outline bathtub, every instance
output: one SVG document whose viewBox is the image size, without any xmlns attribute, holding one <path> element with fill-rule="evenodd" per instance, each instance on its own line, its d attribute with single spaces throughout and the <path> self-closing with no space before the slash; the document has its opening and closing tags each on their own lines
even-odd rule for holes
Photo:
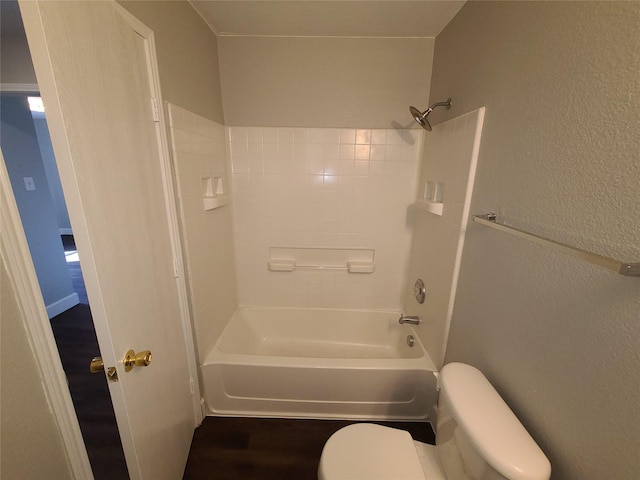
<svg viewBox="0 0 640 480">
<path fill-rule="evenodd" d="M 202 366 L 206 403 L 210 414 L 223 415 L 365 419 L 426 420 L 432 412 L 436 402 L 435 366 L 411 326 L 398 324 L 399 313 L 393 312 L 315 309 L 264 308 L 238 308 Z M 414 343 L 411 348 L 407 343 L 407 335 L 413 335 Z"/>
</svg>

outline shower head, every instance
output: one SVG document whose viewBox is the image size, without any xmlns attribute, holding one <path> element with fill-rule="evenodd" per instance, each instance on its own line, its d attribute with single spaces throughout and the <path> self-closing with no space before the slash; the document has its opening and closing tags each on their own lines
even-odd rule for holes
<svg viewBox="0 0 640 480">
<path fill-rule="evenodd" d="M 426 130 L 431 132 L 432 128 L 427 119 L 428 115 L 432 112 L 434 108 L 443 106 L 449 109 L 451 106 L 451 97 L 447 101 L 443 102 L 439 102 L 435 103 L 428 108 L 423 112 L 412 106 L 408 107 L 411 113 L 416 122 Z"/>
</svg>

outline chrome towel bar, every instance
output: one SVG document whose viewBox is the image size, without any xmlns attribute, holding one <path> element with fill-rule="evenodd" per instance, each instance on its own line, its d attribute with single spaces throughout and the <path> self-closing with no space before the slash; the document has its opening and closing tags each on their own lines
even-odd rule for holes
<svg viewBox="0 0 640 480">
<path fill-rule="evenodd" d="M 625 276 L 640 277 L 640 263 L 626 263 L 603 256 L 561 243 L 556 241 L 509 226 L 497 222 L 497 216 L 493 213 L 489 213 L 484 215 L 474 215 L 473 221 L 519 237 L 533 242 L 537 244 L 547 246 L 581 259 L 593 264 L 598 265 Z"/>
</svg>

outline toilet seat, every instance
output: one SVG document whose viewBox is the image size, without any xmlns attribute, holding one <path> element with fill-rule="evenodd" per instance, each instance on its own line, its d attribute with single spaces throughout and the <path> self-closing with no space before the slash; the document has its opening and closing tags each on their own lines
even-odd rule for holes
<svg viewBox="0 0 640 480">
<path fill-rule="evenodd" d="M 426 479 L 413 439 L 407 431 L 372 424 L 362 423 L 347 426 L 333 434 L 326 443 L 321 456 L 318 475 L 320 480 L 422 480 Z"/>
</svg>

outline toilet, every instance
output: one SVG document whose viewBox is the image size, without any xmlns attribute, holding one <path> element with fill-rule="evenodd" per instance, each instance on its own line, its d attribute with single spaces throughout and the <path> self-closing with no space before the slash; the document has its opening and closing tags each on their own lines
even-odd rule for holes
<svg viewBox="0 0 640 480">
<path fill-rule="evenodd" d="M 414 441 L 407 431 L 365 423 L 349 425 L 335 432 L 326 443 L 322 452 L 318 473 L 318 480 L 548 480 L 551 473 L 550 462 L 484 375 L 477 368 L 461 363 L 448 363 L 440 373 L 440 391 L 435 446 Z"/>
</svg>

